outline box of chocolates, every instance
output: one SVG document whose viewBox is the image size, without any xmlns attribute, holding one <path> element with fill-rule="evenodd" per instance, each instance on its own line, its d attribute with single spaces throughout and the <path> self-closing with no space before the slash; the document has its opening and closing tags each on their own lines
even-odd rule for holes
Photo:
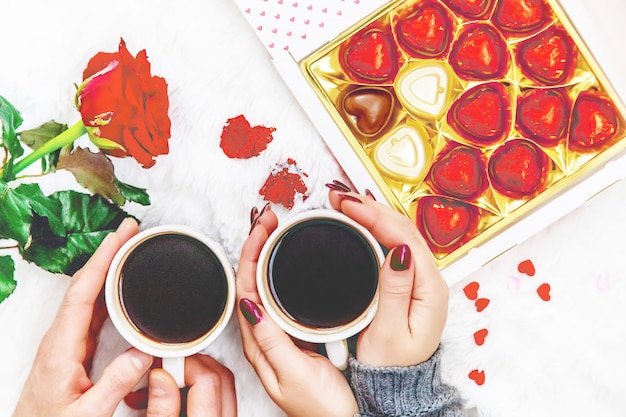
<svg viewBox="0 0 626 417">
<path fill-rule="evenodd" d="M 270 50 L 277 68 L 357 188 L 366 188 L 411 219 L 427 241 L 434 258 L 449 282 L 454 282 L 574 208 L 624 175 L 625 107 L 582 35 L 559 2 L 551 0 L 407 0 L 377 3 L 347 26 L 330 34 L 330 38 L 305 53 L 282 48 L 280 53 Z"/>
</svg>

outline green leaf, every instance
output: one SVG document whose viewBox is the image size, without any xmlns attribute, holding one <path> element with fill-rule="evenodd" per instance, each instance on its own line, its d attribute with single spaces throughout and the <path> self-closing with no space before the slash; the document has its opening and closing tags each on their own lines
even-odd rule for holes
<svg viewBox="0 0 626 417">
<path fill-rule="evenodd" d="M 52 120 L 43 124 L 38 128 L 22 131 L 18 134 L 22 143 L 34 150 L 40 147 L 51 139 L 57 136 L 69 127 L 65 124 L 61 124 Z"/>
<path fill-rule="evenodd" d="M 16 287 L 17 283 L 14 279 L 15 265 L 14 261 L 11 256 L 0 256 L 0 302 L 4 301 L 7 298 L 11 295 Z"/>
<path fill-rule="evenodd" d="M 18 133 L 20 141 L 34 150 L 39 148 L 49 141 L 68 129 L 68 125 L 58 123 L 52 120 L 52 121 L 47 122 L 37 128 L 23 131 Z M 41 159 L 42 165 L 42 172 L 46 172 L 50 166 L 50 168 L 54 168 L 58 160 L 59 152 L 61 151 L 56 151 L 47 155 Z"/>
<path fill-rule="evenodd" d="M 48 221 L 51 232 L 61 236 L 65 234 L 65 229 L 61 220 L 61 205 L 56 199 L 52 199 L 44 195 L 39 185 L 35 183 L 31 184 L 23 184 L 14 189 L 10 188 L 4 182 L 0 182 L 0 238 L 6 238 L 16 240 L 22 246 L 26 245 L 29 239 L 34 213 Z"/>
<path fill-rule="evenodd" d="M 61 219 L 66 232 L 62 237 L 51 232 L 48 222 L 43 221 L 36 215 L 32 224 L 32 239 L 29 245 L 21 251 L 23 258 L 50 272 L 71 275 L 81 268 L 93 254 L 106 235 L 116 229 L 124 218 L 128 217 L 127 213 L 98 195 L 90 195 L 73 191 L 61 191 L 48 196 L 61 204 Z"/>
<path fill-rule="evenodd" d="M 117 188 L 126 200 L 134 202 L 144 206 L 147 206 L 151 204 L 150 198 L 146 190 L 146 189 L 141 188 L 129 185 L 120 181 L 116 178 L 114 178 L 114 183 Z"/>
<path fill-rule="evenodd" d="M 16 129 L 22 124 L 23 120 L 15 107 L 3 97 L 0 95 L 0 118 L 2 146 L 6 148 L 10 154 L 12 160 L 22 155 L 24 151 L 17 137 Z"/>
</svg>

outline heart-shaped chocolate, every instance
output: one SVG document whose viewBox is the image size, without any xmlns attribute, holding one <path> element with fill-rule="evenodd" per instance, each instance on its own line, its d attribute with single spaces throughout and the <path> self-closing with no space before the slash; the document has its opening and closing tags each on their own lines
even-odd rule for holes
<svg viewBox="0 0 626 417">
<path fill-rule="evenodd" d="M 556 146 L 560 141 L 566 137 L 569 124 L 569 118 L 572 104 L 567 92 L 564 88 L 551 89 L 545 89 L 533 89 L 518 98 L 516 120 L 516 127 L 524 137 L 531 139 L 543 146 L 550 147 Z"/>
<path fill-rule="evenodd" d="M 486 178 L 486 166 L 485 157 L 478 149 L 459 144 L 453 144 L 442 151 L 432 167 L 429 176 L 430 181 L 435 191 L 457 198 L 471 201 L 476 199 L 484 192 L 488 185 Z"/>
<path fill-rule="evenodd" d="M 378 135 L 385 127 L 389 121 L 391 116 L 394 103 L 394 98 L 392 94 L 388 89 L 375 87 L 364 87 L 352 90 L 343 98 L 343 109 L 348 116 L 348 119 L 358 133 L 366 137 L 370 137 Z"/>
<path fill-rule="evenodd" d="M 495 0 L 440 0 L 445 4 L 454 12 L 470 20 L 478 20 L 487 17 L 491 12 Z"/>
<path fill-rule="evenodd" d="M 439 3 L 433 2 L 425 2 L 402 12 L 396 21 L 395 28 L 396 37 L 400 46 L 412 57 L 428 59 L 440 58 L 447 54 L 449 49 L 454 32 L 454 24 L 451 14 L 443 7 Z"/>
<path fill-rule="evenodd" d="M 445 114 L 450 102 L 455 81 L 455 77 L 448 65 L 440 61 L 419 61 L 405 64 L 399 72 L 394 83 L 395 90 L 401 103 L 412 115 L 429 120 L 435 120 L 440 118 Z"/>
<path fill-rule="evenodd" d="M 379 169 L 381 173 L 393 179 L 404 182 L 414 184 L 420 183 L 426 175 L 432 161 L 432 150 L 428 141 L 427 133 L 421 126 L 401 125 L 384 136 L 376 145 L 373 151 L 373 161 Z"/>
<path fill-rule="evenodd" d="M 420 199 L 417 206 L 417 215 L 418 227 L 427 241 L 432 251 L 437 254 L 448 253 L 459 247 L 473 237 L 476 233 L 478 222 L 478 209 L 473 205 L 449 198 L 438 196 L 427 196 Z"/>
<path fill-rule="evenodd" d="M 507 0 L 499 2 L 492 17 L 492 21 L 497 28 L 507 37 L 525 37 L 537 32 L 548 24 L 551 18 L 550 10 L 544 0 Z"/>
<path fill-rule="evenodd" d="M 384 83 L 392 81 L 398 71 L 399 63 L 399 53 L 389 27 L 374 23 L 358 32 L 340 47 L 339 58 L 340 65 L 346 74 L 356 81 L 367 83 Z"/>
<path fill-rule="evenodd" d="M 504 196 L 516 199 L 531 198 L 544 190 L 547 182 L 549 170 L 549 157 L 535 143 L 525 139 L 515 139 L 507 142 L 493 152 L 488 163 L 488 172 L 493 188 Z"/>
<path fill-rule="evenodd" d="M 511 99 L 505 86 L 497 82 L 480 84 L 466 91 L 453 103 L 447 115 L 447 122 L 454 131 L 467 141 L 479 146 L 487 146 L 497 144 L 506 138 L 511 128 Z"/>
<path fill-rule="evenodd" d="M 577 65 L 578 52 L 572 40 L 564 29 L 558 26 L 553 26 L 518 44 L 516 51 L 516 61 L 523 74 L 532 81 L 539 85 L 552 86 L 565 84 L 571 80 Z"/>
<path fill-rule="evenodd" d="M 471 23 L 462 28 L 452 46 L 448 61 L 458 76 L 465 80 L 477 80 L 482 81 L 498 79 L 504 77 L 510 66 L 510 57 L 505 39 L 499 31 L 491 25 L 486 23 Z"/>
<path fill-rule="evenodd" d="M 596 150 L 611 143 L 611 139 L 615 138 L 620 128 L 620 123 L 614 105 L 611 100 L 604 96 L 593 92 L 581 92 L 574 103 L 572 114 L 568 148 L 578 152 L 587 152 L 592 150 Z"/>
</svg>

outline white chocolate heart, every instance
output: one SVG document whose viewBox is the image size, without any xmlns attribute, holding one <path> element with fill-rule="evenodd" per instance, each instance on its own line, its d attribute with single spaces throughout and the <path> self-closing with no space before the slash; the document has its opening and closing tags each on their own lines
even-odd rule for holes
<svg viewBox="0 0 626 417">
<path fill-rule="evenodd" d="M 425 130 L 407 125 L 403 125 L 396 128 L 379 141 L 375 148 L 373 156 L 374 162 L 383 174 L 391 178 L 405 182 L 412 183 L 419 183 L 424 179 L 432 160 L 432 150 L 428 143 L 428 138 Z"/>
<path fill-rule="evenodd" d="M 424 63 L 420 62 L 406 65 L 400 72 L 396 78 L 395 85 L 396 92 L 401 103 L 410 113 L 418 117 L 429 119 L 438 119 L 442 117 L 446 111 L 450 102 L 453 83 L 453 76 L 448 66 L 442 62 L 432 62 Z"/>
</svg>

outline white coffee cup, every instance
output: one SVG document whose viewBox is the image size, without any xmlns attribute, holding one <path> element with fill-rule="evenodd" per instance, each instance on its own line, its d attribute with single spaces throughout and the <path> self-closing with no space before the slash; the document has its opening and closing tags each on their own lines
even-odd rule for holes
<svg viewBox="0 0 626 417">
<path fill-rule="evenodd" d="M 278 225 L 277 229 L 269 236 L 261 251 L 256 273 L 257 287 L 262 302 L 271 319 L 290 335 L 303 341 L 324 344 L 330 361 L 341 370 L 347 368 L 348 356 L 347 339 L 359 333 L 372 321 L 378 305 L 378 274 L 385 257 L 380 245 L 367 229 L 340 212 L 326 209 L 316 209 L 298 214 Z M 335 253 L 341 253 L 350 260 L 344 265 L 328 267 Z M 303 258 L 298 250 L 305 249 L 309 251 L 303 264 L 298 264 Z M 299 282 L 288 283 L 287 275 L 303 280 Z M 355 306 L 354 311 L 348 311 L 341 304 L 344 299 L 346 307 Z M 347 319 L 331 317 L 336 312 Z M 360 292 L 358 300 L 353 300 L 352 295 Z M 302 318 L 310 313 L 309 317 L 324 317 L 317 322 L 318 318 Z M 343 252 L 344 246 L 356 250 Z M 298 267 L 304 267 L 301 273 L 297 273 Z M 356 252 L 363 252 L 357 257 Z M 288 262 L 288 267 L 281 267 Z M 306 299 L 310 293 L 311 300 Z M 289 260 L 295 261 L 293 266 Z M 303 314 L 300 310 L 308 310 Z"/>
<path fill-rule="evenodd" d="M 184 368 L 185 358 L 201 351 L 216 339 L 225 328 L 232 314 L 235 301 L 235 283 L 233 269 L 222 247 L 217 243 L 194 229 L 178 225 L 163 225 L 142 231 L 127 241 L 114 256 L 106 278 L 105 287 L 105 301 L 112 322 L 120 334 L 129 344 L 146 353 L 163 359 L 163 368 L 172 375 L 180 388 L 185 387 Z M 169 324 L 159 331 L 165 334 L 184 329 L 188 334 L 179 341 L 168 337 L 155 336 L 154 330 L 146 330 L 150 326 L 158 325 L 159 316 L 178 321 Z M 200 281 L 197 287 L 184 281 L 193 275 L 196 279 L 213 274 L 209 273 L 213 268 L 218 271 L 214 281 Z M 143 265 L 150 274 L 141 275 L 146 282 L 141 285 L 133 285 L 133 271 Z M 154 311 L 154 316 L 145 321 L 149 326 L 140 323 L 138 311 Z M 180 320 L 179 315 L 196 319 L 198 329 L 189 328 L 189 320 Z M 215 300 L 215 306 L 200 304 L 200 294 L 208 295 L 207 300 Z M 156 246 L 155 242 L 161 245 L 160 252 L 150 253 Z M 150 279 L 161 275 L 160 285 Z M 190 331 L 203 334 L 189 336 Z M 136 301 L 130 306 L 131 294 Z M 148 309 L 154 304 L 154 309 Z M 203 313 L 210 310 L 210 314 Z"/>
</svg>

